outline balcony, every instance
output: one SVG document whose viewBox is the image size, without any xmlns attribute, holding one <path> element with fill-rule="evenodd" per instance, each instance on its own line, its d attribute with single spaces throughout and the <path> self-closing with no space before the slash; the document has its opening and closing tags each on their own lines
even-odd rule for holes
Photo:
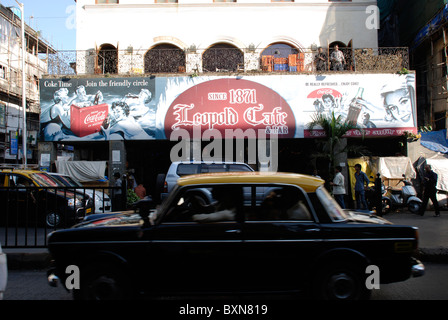
<svg viewBox="0 0 448 320">
<path fill-rule="evenodd" d="M 228 74 L 239 73 L 302 73 L 306 74 L 344 72 L 397 73 L 405 68 L 409 70 L 409 49 L 402 47 L 368 48 L 341 48 L 345 61 L 342 70 L 336 71 L 330 58 L 332 51 L 326 52 L 325 62 L 322 68 L 316 68 L 315 58 L 318 52 L 310 49 L 304 50 L 294 48 L 265 50 L 261 51 L 253 48 L 220 47 L 216 46 L 206 49 L 199 49 L 192 46 L 186 49 L 163 47 L 158 47 L 148 50 L 135 50 L 131 47 L 125 50 L 105 50 L 61 51 L 48 55 L 48 74 L 53 76 L 64 75 L 91 75 L 95 74 L 114 75 L 128 75 L 181 74 L 195 75 L 206 73 Z"/>
</svg>

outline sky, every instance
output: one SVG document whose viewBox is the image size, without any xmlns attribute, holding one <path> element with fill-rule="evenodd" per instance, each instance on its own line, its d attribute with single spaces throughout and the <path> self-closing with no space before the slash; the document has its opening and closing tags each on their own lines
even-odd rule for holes
<svg viewBox="0 0 448 320">
<path fill-rule="evenodd" d="M 76 50 L 76 35 L 75 12 L 75 0 L 16 0 L 19 2 L 24 4 L 25 22 L 27 24 L 36 31 L 41 31 L 41 36 L 51 45 L 58 50 Z M 19 6 L 15 0 L 0 0 L 1 4 L 6 7 L 10 7 L 13 6 L 19 8 Z"/>
</svg>

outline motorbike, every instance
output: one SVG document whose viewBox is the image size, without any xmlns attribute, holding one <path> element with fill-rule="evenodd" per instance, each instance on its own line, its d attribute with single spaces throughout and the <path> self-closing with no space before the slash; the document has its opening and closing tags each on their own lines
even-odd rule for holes
<svg viewBox="0 0 448 320">
<path fill-rule="evenodd" d="M 386 188 L 386 193 L 384 194 L 385 200 L 385 206 L 383 205 L 383 213 L 389 213 L 392 209 L 396 209 L 407 206 L 409 211 L 412 213 L 418 213 L 422 205 L 422 200 L 417 197 L 417 193 L 411 181 L 409 181 L 403 174 L 403 178 L 396 184 L 398 185 L 401 181 L 405 185 L 398 189 L 394 187 L 390 187 Z"/>
</svg>

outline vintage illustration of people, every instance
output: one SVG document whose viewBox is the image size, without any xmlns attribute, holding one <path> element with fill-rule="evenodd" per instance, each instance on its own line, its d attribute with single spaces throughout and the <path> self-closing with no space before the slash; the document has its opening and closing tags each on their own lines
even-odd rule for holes
<svg viewBox="0 0 448 320">
<path fill-rule="evenodd" d="M 217 79 L 209 77 L 196 77 L 193 82 L 189 77 L 175 77 L 168 79 L 116 78 L 112 79 L 76 80 L 69 84 L 56 80 L 49 80 L 41 86 L 41 97 L 40 140 L 45 141 L 130 140 L 169 139 L 165 131 L 165 122 L 177 115 L 170 113 L 169 106 L 182 94 L 199 83 L 206 83 Z M 305 128 L 315 114 L 334 115 L 359 127 L 376 135 L 402 134 L 403 130 L 416 130 L 415 73 L 408 74 L 341 75 L 271 76 L 267 82 L 266 77 L 248 77 L 248 80 L 272 89 L 289 105 L 293 114 L 288 119 L 294 119 L 296 128 Z M 232 92 L 218 92 L 211 86 L 205 99 L 194 101 L 194 96 L 185 104 L 189 106 L 194 102 L 197 108 L 202 107 L 203 112 L 221 114 L 225 108 L 240 108 L 237 103 L 216 107 L 220 101 L 215 98 L 227 96 Z M 261 108 L 259 98 L 263 91 L 252 90 L 253 96 L 253 108 Z M 303 138 L 308 132 L 304 129 L 298 129 L 293 132 L 295 138 Z M 102 81 L 122 84 L 105 87 L 93 85 Z M 263 121 L 270 122 L 269 116 L 264 110 L 256 115 L 265 117 Z M 263 110 L 276 109 L 276 105 L 263 105 Z M 91 114 L 84 115 L 89 110 L 93 110 Z M 131 85 L 143 82 L 144 85 Z M 380 129 L 390 130 L 381 133 Z"/>
<path fill-rule="evenodd" d="M 308 100 L 312 98 L 313 112 L 320 113 L 330 117 L 333 112 L 336 118 L 340 116 L 342 120 L 347 119 L 351 107 L 355 104 L 359 109 L 357 117 L 357 125 L 361 128 L 374 128 L 405 127 L 403 128 L 415 127 L 415 74 L 406 74 L 389 79 L 383 84 L 377 85 L 378 89 L 372 90 L 371 86 L 367 86 L 361 90 L 365 94 L 362 96 L 356 96 L 356 87 L 343 91 L 338 87 L 317 89 L 308 95 Z M 375 99 L 370 99 L 373 95 Z"/>
<path fill-rule="evenodd" d="M 42 101 L 41 108 L 41 129 L 40 136 L 44 141 L 95 140 L 129 140 L 154 139 L 156 127 L 155 126 L 156 105 L 152 100 L 152 92 L 147 88 L 130 87 L 127 93 L 124 93 L 126 89 L 114 90 L 113 94 L 108 94 L 107 90 L 102 90 L 86 88 L 85 84 L 78 84 L 74 89 L 72 93 L 65 87 L 59 88 L 55 88 L 52 96 L 52 100 Z M 108 111 L 103 122 L 96 132 L 83 136 L 79 136 L 73 132 L 71 108 L 75 106 L 79 108 L 85 108 L 98 105 L 104 103 L 108 105 Z M 117 92 L 124 92 L 121 96 Z"/>
</svg>

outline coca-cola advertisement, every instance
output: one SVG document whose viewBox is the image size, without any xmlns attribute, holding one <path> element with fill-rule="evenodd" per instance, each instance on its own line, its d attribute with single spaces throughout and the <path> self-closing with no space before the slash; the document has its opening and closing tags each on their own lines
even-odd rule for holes
<svg viewBox="0 0 448 320">
<path fill-rule="evenodd" d="M 155 90 L 155 80 L 148 78 L 98 78 L 94 79 L 42 79 L 41 84 L 41 113 L 40 122 L 41 126 L 40 135 L 41 141 L 71 141 L 110 140 L 147 140 L 156 138 L 155 120 L 157 108 L 154 98 Z"/>
<path fill-rule="evenodd" d="M 202 139 L 211 135 L 215 138 L 250 138 L 275 136 L 279 138 L 310 138 L 323 136 L 324 132 L 318 126 L 310 130 L 309 126 L 316 114 L 335 117 L 352 124 L 364 130 L 352 130 L 346 136 L 398 136 L 407 132 L 416 133 L 415 74 L 341 74 L 336 73 L 327 75 L 291 74 L 236 76 L 198 76 L 164 77 L 73 79 L 42 79 L 41 84 L 41 124 L 40 141 L 138 140 L 165 139 L 177 140 L 180 136 L 195 139 Z"/>
</svg>

